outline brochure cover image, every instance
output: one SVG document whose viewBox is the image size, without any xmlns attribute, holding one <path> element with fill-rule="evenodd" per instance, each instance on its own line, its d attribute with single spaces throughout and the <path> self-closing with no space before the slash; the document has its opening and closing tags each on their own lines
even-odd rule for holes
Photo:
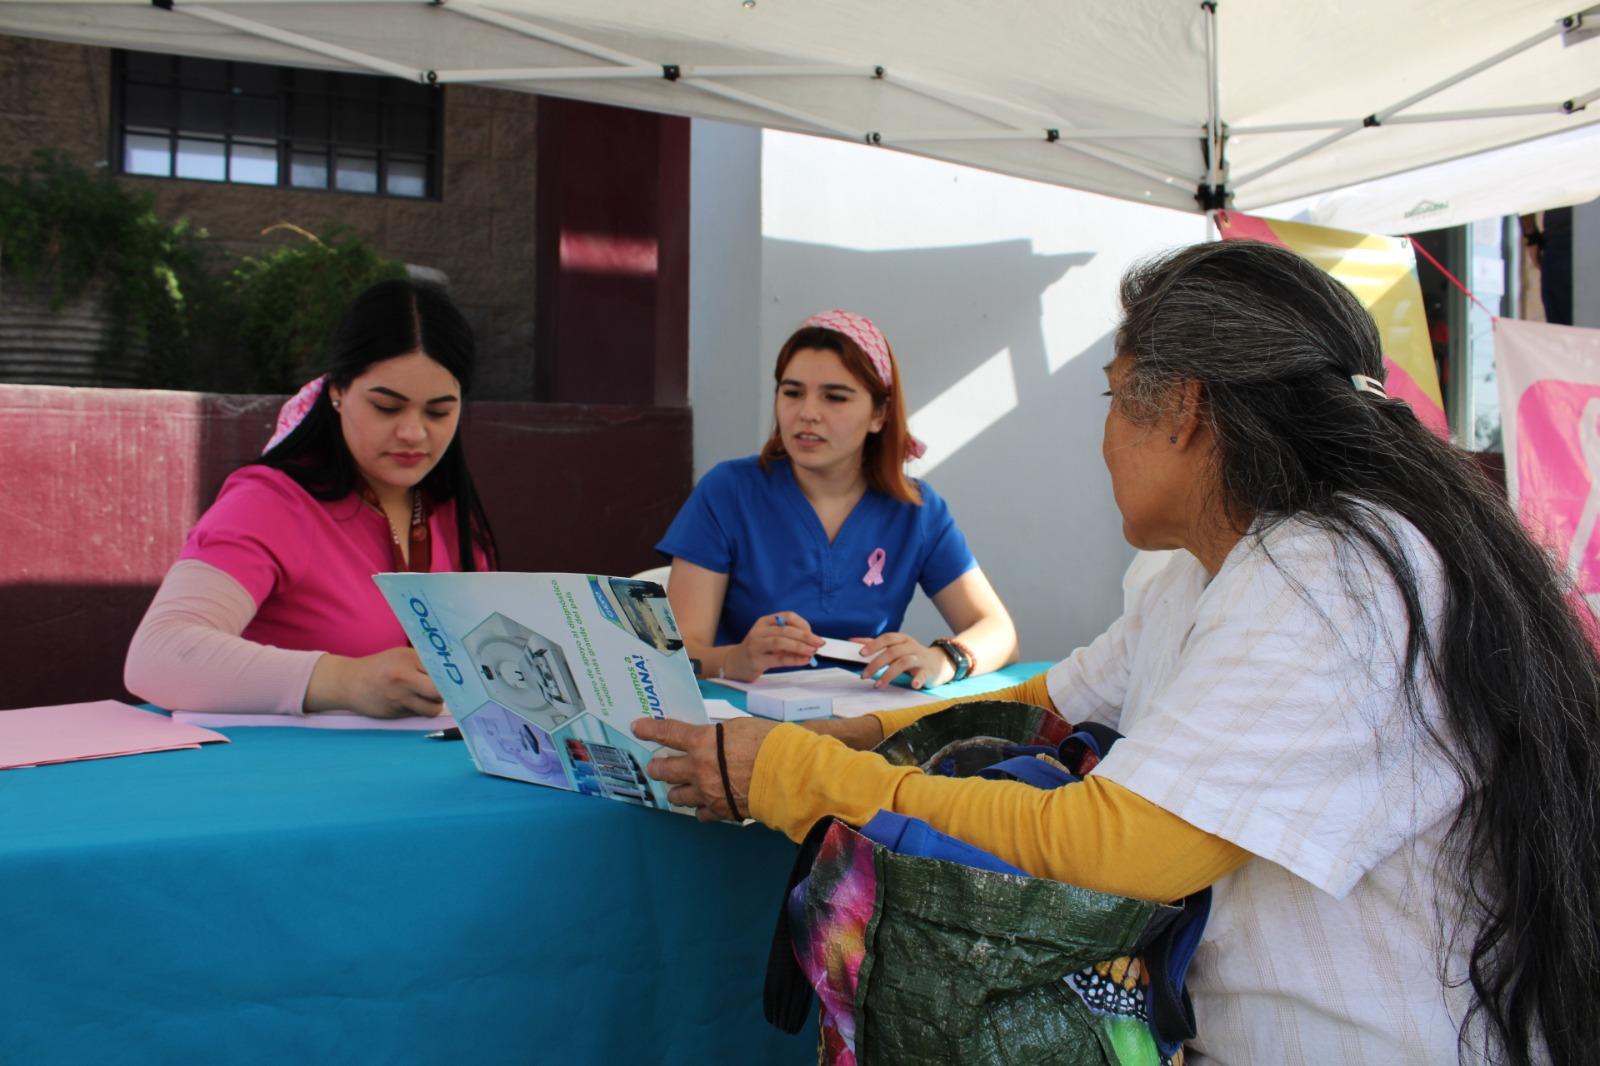
<svg viewBox="0 0 1600 1066">
<path fill-rule="evenodd" d="M 639 717 L 672 718 L 701 725 L 708 721 L 693 671 L 663 589 L 655 582 L 583 574 L 497 573 L 385 573 L 374 577 L 456 720 L 476 767 L 484 773 L 690 814 L 667 803 L 665 785 L 647 778 L 642 770 L 657 747 L 634 739 L 628 726 Z"/>
</svg>

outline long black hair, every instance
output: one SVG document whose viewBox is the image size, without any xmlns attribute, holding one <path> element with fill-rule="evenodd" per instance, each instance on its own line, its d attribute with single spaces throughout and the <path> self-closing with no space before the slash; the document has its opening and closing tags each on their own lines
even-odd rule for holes
<svg viewBox="0 0 1600 1066">
<path fill-rule="evenodd" d="M 326 384 L 300 424 L 256 462 L 286 473 L 317 500 L 340 500 L 355 490 L 360 475 L 331 404 L 330 387 L 343 389 L 375 363 L 420 351 L 448 371 L 459 382 L 464 394 L 470 390 L 476 352 L 475 341 L 469 324 L 441 286 L 401 278 L 380 282 L 363 291 L 346 309 L 330 341 Z M 455 501 L 460 564 L 464 571 L 477 569 L 475 548 L 483 550 L 491 568 L 497 565 L 497 550 L 490 525 L 474 486 L 465 456 L 460 422 L 453 441 L 419 485 L 433 502 Z"/>
<path fill-rule="evenodd" d="M 1444 753 L 1463 785 L 1464 801 L 1448 832 L 1441 884 L 1460 897 L 1437 900 L 1450 943 L 1463 946 L 1475 1002 L 1459 1033 L 1462 1051 L 1477 1043 L 1489 1058 L 1524 1066 L 1547 1055 L 1557 1063 L 1585 1061 L 1600 1044 L 1600 665 L 1563 573 L 1525 531 L 1505 499 L 1461 452 L 1423 426 L 1403 401 L 1380 398 L 1352 387 L 1351 375 L 1386 379 L 1377 326 L 1352 293 L 1306 259 L 1264 242 L 1226 241 L 1189 247 L 1133 268 L 1123 279 L 1116 351 L 1132 359 L 1118 410 L 1146 422 L 1158 416 L 1180 382 L 1200 383 L 1203 415 L 1215 438 L 1215 469 L 1223 509 L 1237 532 L 1257 536 L 1291 518 L 1316 524 L 1379 558 L 1404 599 L 1408 626 L 1403 695 L 1410 715 Z M 1439 556 L 1446 583 L 1444 611 L 1430 629 L 1415 570 L 1385 512 L 1400 515 L 1426 537 Z M 1441 723 L 1425 718 L 1419 675 L 1434 687 L 1443 709 Z"/>
</svg>

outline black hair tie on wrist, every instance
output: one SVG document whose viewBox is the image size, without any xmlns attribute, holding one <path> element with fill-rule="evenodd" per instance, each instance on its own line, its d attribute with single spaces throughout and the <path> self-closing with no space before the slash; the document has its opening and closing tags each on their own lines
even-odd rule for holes
<svg viewBox="0 0 1600 1066">
<path fill-rule="evenodd" d="M 740 812 L 735 800 L 725 756 L 724 743 L 724 723 L 718 721 L 715 725 L 718 764 L 725 796 L 733 820 L 742 822 L 745 818 Z"/>
</svg>

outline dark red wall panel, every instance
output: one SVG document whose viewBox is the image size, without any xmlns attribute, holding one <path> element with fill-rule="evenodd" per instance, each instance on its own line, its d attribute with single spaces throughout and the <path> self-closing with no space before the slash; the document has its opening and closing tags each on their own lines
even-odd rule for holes
<svg viewBox="0 0 1600 1066">
<path fill-rule="evenodd" d="M 689 208 L 689 120 L 585 102 L 542 97 L 539 112 L 537 219 L 537 359 L 535 373 L 538 398 L 551 401 L 681 406 L 687 402 Z"/>
</svg>

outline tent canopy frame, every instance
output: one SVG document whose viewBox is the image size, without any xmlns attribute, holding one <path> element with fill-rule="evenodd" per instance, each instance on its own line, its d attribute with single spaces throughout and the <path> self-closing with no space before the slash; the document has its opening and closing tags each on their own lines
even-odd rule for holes
<svg viewBox="0 0 1600 1066">
<path fill-rule="evenodd" d="M 594 62 L 450 69 L 420 69 L 304 32 L 258 21 L 225 9 L 260 4 L 263 0 L 73 0 L 74 7 L 123 8 L 148 4 L 169 13 L 314 55 L 344 66 L 431 85 L 478 84 L 546 87 L 573 96 L 577 84 L 661 80 L 735 104 L 780 126 L 836 138 L 915 152 L 946 145 L 1036 141 L 1179 192 L 1192 187 L 1196 209 L 1207 212 L 1230 207 L 1237 192 L 1295 163 L 1320 154 L 1364 131 L 1383 126 L 1424 126 L 1519 117 L 1576 115 L 1600 97 L 1600 86 L 1563 99 L 1428 112 L 1414 112 L 1415 106 L 1557 38 L 1569 49 L 1600 34 L 1600 4 L 1569 12 L 1537 31 L 1360 117 L 1229 125 L 1223 100 L 1224 80 L 1219 48 L 1219 0 L 1201 0 L 1205 113 L 1201 129 L 1175 122 L 1082 123 L 1027 103 L 984 96 L 966 88 L 935 84 L 891 69 L 887 64 L 727 63 L 694 64 L 648 58 L 470 0 L 413 0 L 417 4 L 572 52 Z M 889 86 L 971 117 L 975 122 L 946 128 L 860 128 L 803 106 L 778 100 L 745 83 L 772 79 L 843 79 Z M 1233 174 L 1228 149 L 1231 136 L 1323 133 L 1312 141 L 1261 161 L 1242 174 Z M 1197 145 L 1197 167 L 1187 175 L 1175 170 L 1172 162 L 1148 158 L 1126 143 L 1191 140 Z M 395 5 L 398 0 L 341 0 L 342 5 Z M 29 0 L 0 0 L 0 25 L 7 6 L 28 4 Z M 320 0 L 270 0 L 275 5 L 314 4 Z"/>
</svg>

